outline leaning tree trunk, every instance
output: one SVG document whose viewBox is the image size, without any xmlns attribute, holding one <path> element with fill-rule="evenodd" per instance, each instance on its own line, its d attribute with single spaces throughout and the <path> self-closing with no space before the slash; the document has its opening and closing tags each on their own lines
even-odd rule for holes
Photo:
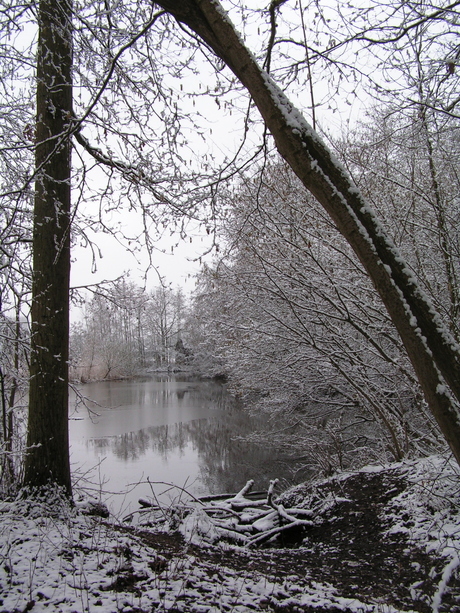
<svg viewBox="0 0 460 613">
<path fill-rule="evenodd" d="M 345 171 L 335 159 L 316 133 L 273 81 L 259 66 L 240 38 L 217 0 L 184 0 L 178 3 L 172 0 L 156 2 L 199 35 L 229 67 L 250 93 L 276 143 L 278 150 L 306 187 L 324 207 L 359 258 L 368 273 L 400 335 L 408 355 L 415 370 L 429 406 L 446 440 L 460 465 L 460 349 L 421 289 L 377 218 Z"/>
<path fill-rule="evenodd" d="M 40 488 L 51 482 L 63 487 L 67 495 L 71 496 L 68 430 L 68 359 L 69 313 L 70 239 L 70 190 L 71 162 L 70 123 L 72 116 L 72 47 L 71 6 L 69 1 L 41 0 L 39 7 L 39 33 L 37 61 L 36 110 L 35 191 L 33 239 L 33 276 L 31 318 L 32 322 L 29 407 L 25 485 Z"/>
</svg>

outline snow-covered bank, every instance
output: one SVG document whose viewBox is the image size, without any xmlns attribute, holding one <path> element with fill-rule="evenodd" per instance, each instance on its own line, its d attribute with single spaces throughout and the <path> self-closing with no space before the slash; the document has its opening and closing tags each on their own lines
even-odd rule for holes
<svg viewBox="0 0 460 613">
<path fill-rule="evenodd" d="M 298 548 L 288 549 L 275 544 L 274 548 L 252 551 L 222 542 L 210 546 L 200 526 L 190 531 L 190 521 L 178 525 L 179 531 L 161 532 L 147 525 L 134 528 L 117 522 L 83 514 L 81 509 L 70 510 L 54 501 L 49 508 L 22 500 L 1 503 L 0 556 L 0 611 L 6 613 L 30 611 L 95 612 L 194 611 L 198 612 L 245 611 L 333 611 L 391 613 L 402 611 L 460 612 L 459 554 L 460 550 L 460 474 L 455 464 L 437 456 L 422 460 L 368 468 L 355 473 L 348 473 L 308 486 L 299 486 L 282 497 L 284 503 L 306 508 L 319 508 L 318 500 L 326 501 Z"/>
</svg>

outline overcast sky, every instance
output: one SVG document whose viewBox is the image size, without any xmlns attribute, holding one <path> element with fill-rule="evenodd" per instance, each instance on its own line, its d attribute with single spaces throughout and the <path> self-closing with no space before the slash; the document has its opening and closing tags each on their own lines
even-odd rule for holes
<svg viewBox="0 0 460 613">
<path fill-rule="evenodd" d="M 79 239 L 72 252 L 73 258 L 71 282 L 72 287 L 96 283 L 106 280 L 113 280 L 129 272 L 129 278 L 140 285 L 144 283 L 148 259 L 146 254 L 138 253 L 135 257 L 113 237 L 102 233 L 91 237 L 100 250 L 101 257 L 96 249 L 94 261 L 90 248 L 83 248 Z M 203 228 L 198 236 L 198 229 L 184 241 L 177 236 L 164 236 L 157 244 L 158 249 L 153 256 L 154 270 L 150 271 L 147 277 L 147 288 L 151 289 L 159 284 L 158 274 L 174 287 L 180 286 L 188 293 L 194 289 L 193 275 L 197 273 L 200 267 L 199 257 L 209 249 L 210 242 Z M 214 98 L 199 97 L 200 114 L 206 122 L 207 139 L 197 139 L 196 148 L 193 144 L 193 135 L 187 135 L 190 141 L 189 150 L 197 156 L 195 163 L 201 164 L 200 151 L 208 151 L 218 160 L 233 156 L 245 137 L 248 147 L 260 144 L 260 130 L 252 124 L 248 134 L 244 130 L 244 113 L 230 115 Z M 336 113 L 332 108 L 321 108 L 318 112 L 320 123 L 328 132 L 338 134 L 341 126 L 349 122 L 351 117 L 357 117 L 362 107 L 362 99 L 352 95 L 353 104 L 343 105 L 343 112 Z M 193 81 L 191 89 L 199 87 L 204 91 L 209 86 L 206 73 L 210 67 L 204 62 L 203 73 L 188 75 Z M 309 102 L 307 92 L 302 87 L 300 91 L 287 93 L 300 108 Z M 253 27 L 254 39 L 248 36 L 247 41 L 250 48 L 255 48 L 262 43 L 257 29 L 261 23 L 259 14 Z M 125 211 L 120 223 L 129 229 L 129 225 L 136 222 L 133 214 Z M 187 113 L 187 103 L 192 114 L 195 103 L 184 95 L 180 101 Z M 321 90 L 328 84 L 315 83 L 317 99 L 322 99 Z M 183 82 L 184 94 L 190 88 L 187 79 Z M 238 103 L 243 112 L 248 102 Z M 252 26 L 246 24 L 246 35 Z M 350 89 L 354 90 L 355 84 L 350 84 Z M 231 17 L 239 17 L 231 12 Z"/>
</svg>

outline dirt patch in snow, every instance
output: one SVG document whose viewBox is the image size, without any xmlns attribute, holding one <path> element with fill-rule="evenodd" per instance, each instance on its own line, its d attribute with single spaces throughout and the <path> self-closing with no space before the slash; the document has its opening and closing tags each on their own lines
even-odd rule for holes
<svg viewBox="0 0 460 613">
<path fill-rule="evenodd" d="M 384 511 L 388 504 L 406 489 L 407 481 L 400 471 L 362 472 L 343 478 L 332 479 L 317 486 L 313 493 L 305 485 L 283 498 L 285 503 L 296 504 L 308 497 L 323 497 L 335 501 L 321 516 L 321 523 L 304 531 L 289 535 L 275 547 L 249 551 L 240 547 L 187 544 L 180 533 L 167 534 L 138 531 L 138 536 L 167 559 L 180 554 L 194 555 L 197 564 L 202 564 L 213 572 L 225 572 L 225 567 L 244 573 L 258 572 L 275 582 L 295 581 L 298 585 L 329 584 L 342 598 L 390 606 L 399 610 L 431 613 L 433 597 L 437 590 L 446 563 L 445 559 L 433 553 L 428 553 L 410 541 L 406 533 L 392 531 Z M 460 612 L 460 579 L 453 575 L 443 596 L 439 611 Z M 346 608 L 297 607 L 289 604 L 290 597 L 287 593 L 285 605 L 281 600 L 275 609 L 271 605 L 270 610 L 289 611 L 335 611 L 353 610 Z M 407 530 L 413 525 L 411 516 L 406 514 L 405 519 Z"/>
</svg>

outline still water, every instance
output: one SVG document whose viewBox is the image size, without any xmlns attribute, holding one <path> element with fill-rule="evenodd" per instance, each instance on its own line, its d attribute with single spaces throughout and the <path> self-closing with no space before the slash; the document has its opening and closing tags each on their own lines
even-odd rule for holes
<svg viewBox="0 0 460 613">
<path fill-rule="evenodd" d="M 179 376 L 158 376 L 153 378 L 124 381 L 105 381 L 86 384 L 79 387 L 77 392 L 84 397 L 86 407 L 76 401 L 77 396 L 72 392 L 70 422 L 71 461 L 74 475 L 81 483 L 103 492 L 102 498 L 113 512 L 123 514 L 138 508 L 137 499 L 152 498 L 152 482 L 173 483 L 196 495 L 232 492 L 239 490 L 251 478 L 255 480 L 255 489 L 266 489 L 271 478 L 287 478 L 289 470 L 282 457 L 267 445 L 252 444 L 237 438 L 253 431 L 261 426 L 257 419 L 248 415 L 222 385 L 211 381 L 188 380 Z M 164 501 L 177 496 L 178 492 L 159 484 L 154 486 L 155 495 L 161 495 Z"/>
</svg>

